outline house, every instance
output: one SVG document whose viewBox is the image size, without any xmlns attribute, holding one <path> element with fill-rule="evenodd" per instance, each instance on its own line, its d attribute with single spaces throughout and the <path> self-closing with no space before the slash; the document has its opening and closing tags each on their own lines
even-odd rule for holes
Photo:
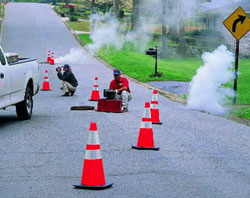
<svg viewBox="0 0 250 198">
<path fill-rule="evenodd" d="M 234 3 L 229 3 L 223 2 L 226 4 L 222 5 L 219 5 L 219 7 L 217 3 L 217 7 L 209 6 L 209 2 L 205 3 L 204 5 L 205 5 L 203 10 L 200 15 L 201 18 L 205 29 L 216 30 L 220 32 L 221 32 L 225 39 L 225 43 L 229 46 L 231 46 L 231 50 L 234 50 L 235 46 L 235 40 L 234 38 L 223 25 L 223 21 L 232 13 L 239 7 L 242 7 L 249 16 L 250 16 L 250 0 L 239 0 L 237 1 L 232 2 Z M 248 33 L 241 39 L 240 44 L 240 51 L 241 55 L 245 55 L 250 56 L 250 33 Z"/>
</svg>

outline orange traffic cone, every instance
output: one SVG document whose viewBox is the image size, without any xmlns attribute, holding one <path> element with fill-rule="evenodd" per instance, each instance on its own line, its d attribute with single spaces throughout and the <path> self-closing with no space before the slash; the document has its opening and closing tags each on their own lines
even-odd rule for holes
<svg viewBox="0 0 250 198">
<path fill-rule="evenodd" d="M 50 65 L 55 65 L 54 55 L 53 51 L 50 59 L 50 63 L 49 61 Z"/>
<path fill-rule="evenodd" d="M 50 63 L 51 59 L 51 51 L 50 50 L 48 51 L 47 62 Z"/>
<path fill-rule="evenodd" d="M 41 90 L 44 91 L 50 91 L 50 85 L 49 81 L 48 70 L 45 70 L 44 81 L 43 80 L 43 85 Z"/>
<path fill-rule="evenodd" d="M 100 97 L 99 90 L 98 81 L 98 77 L 95 77 L 93 88 L 91 96 L 92 97 L 88 100 L 91 101 L 98 101 Z"/>
<path fill-rule="evenodd" d="M 86 147 L 85 156 L 82 175 L 81 181 L 81 185 L 74 185 L 75 188 L 80 189 L 87 189 L 100 190 L 104 189 L 109 188 L 114 184 L 112 183 L 106 183 L 105 178 L 103 163 L 101 155 L 101 150 L 97 128 L 97 124 L 93 122 L 94 123 L 90 123 L 90 129 L 89 129 Z"/>
<path fill-rule="evenodd" d="M 144 113 L 141 124 L 141 127 L 139 131 L 139 138 L 138 136 L 137 146 L 132 146 L 133 149 L 144 150 L 159 150 L 159 148 L 154 146 L 154 137 L 153 132 L 151 115 L 150 108 L 150 103 L 148 102 L 145 103 L 145 108 Z"/>
<path fill-rule="evenodd" d="M 162 125 L 162 123 L 160 121 L 159 111 L 158 102 L 158 92 L 157 90 L 153 90 L 153 94 L 151 104 L 151 112 L 152 120 L 152 124 L 157 124 Z"/>
</svg>

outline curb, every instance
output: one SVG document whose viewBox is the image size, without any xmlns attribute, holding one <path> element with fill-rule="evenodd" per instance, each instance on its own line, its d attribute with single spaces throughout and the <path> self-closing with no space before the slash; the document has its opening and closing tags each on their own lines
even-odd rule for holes
<svg viewBox="0 0 250 198">
<path fill-rule="evenodd" d="M 152 86 L 146 83 L 141 82 L 136 79 L 133 78 L 125 74 L 122 75 L 124 76 L 130 80 L 151 90 L 157 90 L 159 94 L 175 102 L 178 102 L 182 104 L 187 104 L 187 100 L 180 97 L 179 95 L 168 92 L 158 88 Z M 73 31 L 66 21 L 63 21 L 62 19 L 62 21 L 66 26 L 78 42 L 85 50 L 87 53 L 91 55 L 100 62 L 104 64 L 107 67 L 111 69 L 115 69 L 116 68 L 105 61 L 95 54 L 93 55 L 85 46 L 82 42 L 77 35 L 78 34 L 73 34 L 72 31 Z M 58 15 L 59 18 L 61 18 L 58 14 L 58 12 L 57 14 L 53 8 L 52 8 L 54 12 Z"/>
</svg>

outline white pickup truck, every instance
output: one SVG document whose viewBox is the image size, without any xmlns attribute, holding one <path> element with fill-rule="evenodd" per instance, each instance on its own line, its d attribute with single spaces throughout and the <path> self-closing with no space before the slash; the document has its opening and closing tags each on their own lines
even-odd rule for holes
<svg viewBox="0 0 250 198">
<path fill-rule="evenodd" d="M 38 93 L 39 87 L 39 67 L 37 62 L 35 59 L 23 58 L 18 58 L 18 54 L 5 54 L 0 46 L 0 110 L 12 105 L 16 105 L 16 112 L 19 120 L 23 120 L 30 119 L 32 115 L 33 105 L 33 96 Z"/>
</svg>

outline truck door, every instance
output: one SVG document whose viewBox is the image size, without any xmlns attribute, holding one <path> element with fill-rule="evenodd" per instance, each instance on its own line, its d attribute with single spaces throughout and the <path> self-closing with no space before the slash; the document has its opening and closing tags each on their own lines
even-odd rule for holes
<svg viewBox="0 0 250 198">
<path fill-rule="evenodd" d="M 10 71 L 4 55 L 0 47 L 0 109 L 9 105 L 10 105 L 10 95 L 12 90 L 11 89 L 11 73 Z"/>
</svg>

